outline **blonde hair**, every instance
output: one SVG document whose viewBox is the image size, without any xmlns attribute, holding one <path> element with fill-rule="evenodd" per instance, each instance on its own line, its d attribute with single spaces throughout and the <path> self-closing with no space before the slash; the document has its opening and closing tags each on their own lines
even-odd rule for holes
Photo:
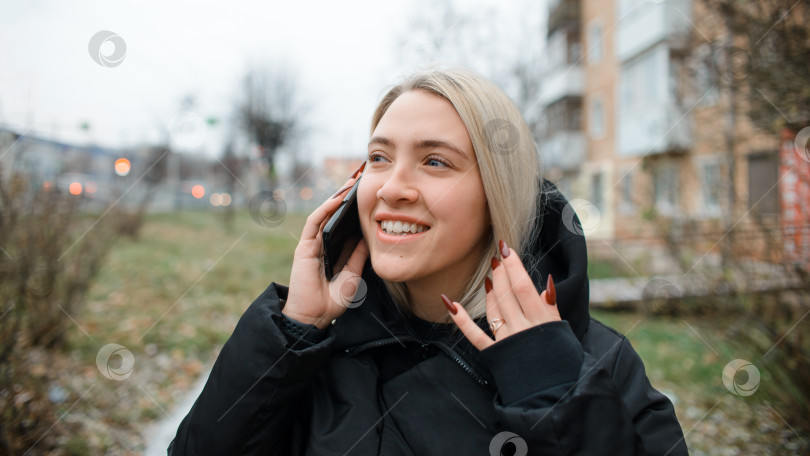
<svg viewBox="0 0 810 456">
<path fill-rule="evenodd" d="M 377 106 L 372 119 L 371 128 L 372 134 L 388 109 L 401 94 L 413 90 L 420 90 L 439 96 L 452 104 L 466 127 L 473 146 L 488 205 L 492 228 L 487 246 L 481 253 L 480 261 L 475 274 L 471 277 L 459 302 L 474 319 L 486 314 L 485 294 L 482 289 L 485 277 L 489 274 L 491 258 L 497 254 L 497 240 L 502 239 L 523 258 L 531 241 L 532 226 L 538 213 L 540 166 L 536 149 L 529 128 L 514 102 L 496 85 L 478 74 L 466 69 L 434 70 L 415 73 L 388 91 Z M 406 284 L 384 280 L 385 284 L 397 305 L 410 311 Z"/>
</svg>

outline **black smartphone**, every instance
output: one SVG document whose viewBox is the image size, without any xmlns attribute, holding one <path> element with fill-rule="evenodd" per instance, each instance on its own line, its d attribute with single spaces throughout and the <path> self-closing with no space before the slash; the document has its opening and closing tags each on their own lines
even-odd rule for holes
<svg viewBox="0 0 810 456">
<path fill-rule="evenodd" d="M 346 195 L 338 208 L 326 224 L 323 231 L 324 257 L 324 267 L 326 278 L 331 280 L 335 274 L 342 270 L 354 249 L 362 237 L 357 204 L 357 190 L 361 175 Z"/>
</svg>

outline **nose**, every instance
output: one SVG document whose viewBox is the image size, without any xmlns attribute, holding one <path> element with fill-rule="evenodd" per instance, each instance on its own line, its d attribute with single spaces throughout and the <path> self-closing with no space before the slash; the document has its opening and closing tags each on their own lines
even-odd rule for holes
<svg viewBox="0 0 810 456">
<path fill-rule="evenodd" d="M 400 164 L 400 165 L 393 168 L 382 186 L 377 193 L 377 198 L 382 200 L 391 206 L 399 204 L 415 202 L 418 198 L 419 194 L 416 185 L 413 174 L 407 167 Z"/>
</svg>

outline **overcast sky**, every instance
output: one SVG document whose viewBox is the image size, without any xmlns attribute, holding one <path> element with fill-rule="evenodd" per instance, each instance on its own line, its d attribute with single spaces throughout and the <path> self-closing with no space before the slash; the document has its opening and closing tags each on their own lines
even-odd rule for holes
<svg viewBox="0 0 810 456">
<path fill-rule="evenodd" d="M 416 2 L 359 0 L 355 1 L 172 1 L 0 0 L 0 125 L 65 141 L 123 147 L 159 141 L 178 115 L 183 95 L 195 95 L 200 116 L 220 119 L 220 124 L 208 132 L 199 149 L 204 153 L 219 155 L 224 131 L 238 93 L 238 83 L 250 63 L 282 64 L 298 76 L 302 96 L 311 107 L 305 120 L 310 133 L 299 152 L 314 160 L 327 155 L 362 155 L 367 139 L 370 115 L 384 88 L 397 80 L 411 64 L 411 56 L 398 45 L 408 38 L 407 29 L 414 15 L 431 15 L 431 11 L 414 12 Z M 92 36 L 103 29 L 116 33 L 126 43 L 126 54 L 118 66 L 105 67 L 93 61 L 88 48 Z M 477 0 L 457 3 L 503 10 L 495 0 Z M 114 45 L 107 41 L 101 53 L 113 53 Z M 505 14 L 500 27 L 511 27 L 505 18 L 521 16 Z M 78 128 L 84 121 L 91 125 L 89 133 Z M 532 6 L 537 16 L 539 2 L 521 2 Z"/>
</svg>

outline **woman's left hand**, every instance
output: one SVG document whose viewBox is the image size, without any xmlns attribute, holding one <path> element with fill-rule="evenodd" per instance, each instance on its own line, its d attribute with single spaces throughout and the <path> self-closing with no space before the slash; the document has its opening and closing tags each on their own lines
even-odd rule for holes
<svg viewBox="0 0 810 456">
<path fill-rule="evenodd" d="M 494 340 L 477 325 L 461 305 L 441 295 L 454 321 L 462 332 L 475 347 L 482 350 L 503 339 L 519 332 L 544 323 L 562 320 L 556 302 L 556 295 L 553 280 L 549 274 L 546 290 L 539 294 L 516 252 L 508 247 L 503 241 L 499 241 L 499 249 L 501 253 L 502 261 L 493 258 L 492 283 L 486 282 L 486 316 L 494 336 Z"/>
</svg>

